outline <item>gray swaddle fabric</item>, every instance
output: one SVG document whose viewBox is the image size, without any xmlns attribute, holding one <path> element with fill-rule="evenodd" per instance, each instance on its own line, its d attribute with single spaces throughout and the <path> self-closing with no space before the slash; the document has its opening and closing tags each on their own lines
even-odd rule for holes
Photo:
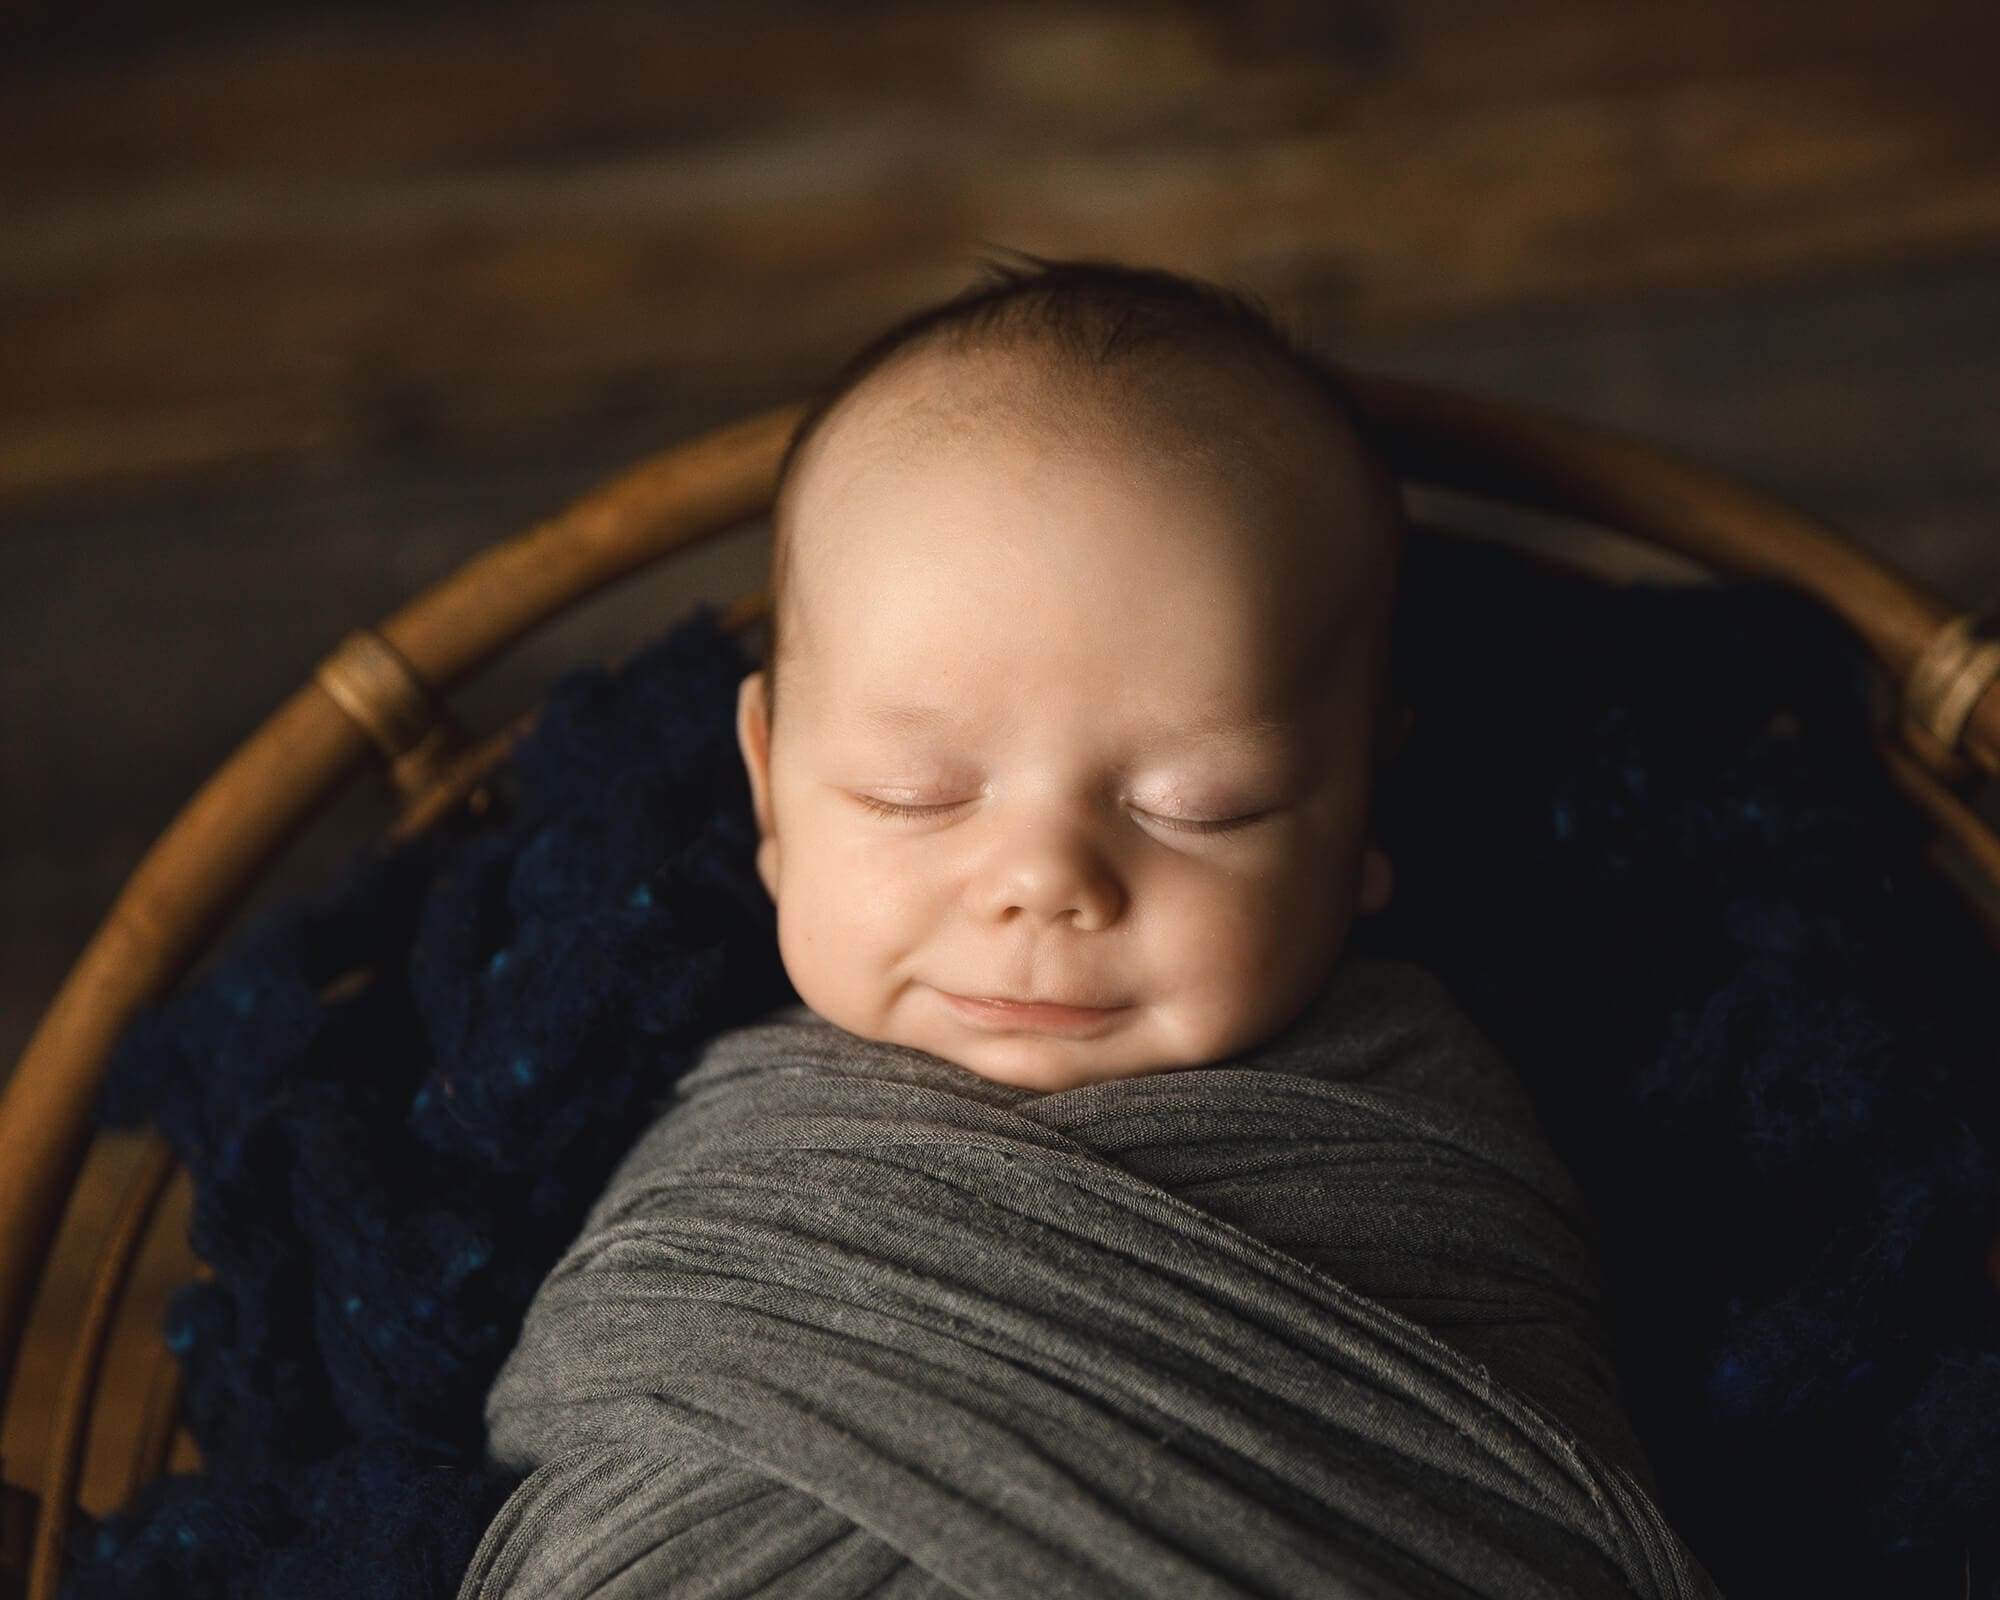
<svg viewBox="0 0 2000 1600">
<path fill-rule="evenodd" d="M 797 1004 L 711 1040 L 541 1288 L 486 1403 L 490 1454 L 528 1476 L 489 1526 L 459 1597 L 847 1600 L 851 1597 L 1554 1597 L 1715 1596 L 1714 1585 L 1661 1516 L 1607 1356 L 1588 1218 L 1510 1069 L 1426 970 L 1400 960 L 1348 959 L 1283 1034 L 1225 1062 L 1045 1094 L 990 1082 L 926 1052 L 857 1038 Z"/>
</svg>

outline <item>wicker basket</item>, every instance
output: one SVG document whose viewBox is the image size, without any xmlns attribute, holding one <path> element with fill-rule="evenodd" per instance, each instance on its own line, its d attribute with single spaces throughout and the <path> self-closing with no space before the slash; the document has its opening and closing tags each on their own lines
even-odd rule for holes
<svg viewBox="0 0 2000 1600">
<path fill-rule="evenodd" d="M 520 723 L 472 746 L 436 698 L 542 623 L 617 579 L 765 513 L 780 452 L 802 409 L 791 406 L 712 433 L 638 465 L 551 520 L 481 556 L 377 627 L 352 634 L 191 800 L 136 870 L 47 1011 L 0 1100 L 0 1382 L 9 1422 L 28 1412 L 47 1420 L 46 1441 L 14 1442 L 0 1489 L 0 1600 L 24 1579 L 30 1600 L 54 1600 L 65 1531 L 88 1473 L 101 1512 L 166 1470 L 199 1464 L 178 1418 L 179 1370 L 161 1335 L 162 1286 L 202 1271 L 185 1243 L 190 1187 L 157 1136 L 93 1135 L 90 1113 L 110 1050 L 130 1017 L 174 986 L 265 867 L 371 754 L 385 763 L 402 807 L 393 834 L 407 837 L 458 805 L 482 805 L 481 781 L 501 762 Z M 2000 642 L 1866 555 L 1786 508 L 1613 434 L 1463 391 L 1355 374 L 1356 393 L 1379 423 L 1402 479 L 1582 519 L 1673 553 L 1716 575 L 1775 577 L 1816 598 L 1860 635 L 1900 698 L 1898 725 L 1877 744 L 1890 776 L 1936 825 L 1933 864 L 1953 871 L 1991 927 L 2000 897 L 2000 843 L 1967 801 L 1969 786 L 2000 769 Z M 38 1347 L 66 1353 L 66 1372 L 30 1372 L 19 1360 L 33 1313 Z M 736 601 L 721 621 L 733 633 L 762 619 L 769 599 L 761 590 Z M 134 1422 L 113 1437 L 100 1425 L 107 1393 Z M 58 1278 L 90 1285 L 68 1301 L 48 1288 Z M 51 1272 L 58 1257 L 92 1262 L 87 1274 Z M 123 1194 L 108 1210 L 89 1197 Z"/>
</svg>

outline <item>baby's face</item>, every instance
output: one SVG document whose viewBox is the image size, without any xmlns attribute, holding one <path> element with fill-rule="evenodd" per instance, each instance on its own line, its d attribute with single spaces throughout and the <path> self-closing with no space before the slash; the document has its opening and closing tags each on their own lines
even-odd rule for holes
<svg viewBox="0 0 2000 1600">
<path fill-rule="evenodd" d="M 1322 525 L 1299 533 L 1281 495 L 1224 487 L 1205 474 L 1147 468 L 1115 450 L 974 434 L 899 450 L 892 409 L 830 429 L 795 498 L 796 604 L 775 737 L 766 720 L 761 672 L 743 680 L 737 725 L 762 835 L 758 868 L 776 903 L 782 962 L 805 1004 L 855 1035 L 920 1048 L 992 1080 L 1045 1091 L 1213 1061 L 1264 1042 L 1291 1021 L 1328 977 L 1353 916 L 1387 903 L 1390 867 L 1366 835 L 1373 748 L 1373 622 Z M 1062 1016 L 967 1002 L 991 997 L 1093 1008 Z M 1373 516 L 1357 479 L 1352 517 Z"/>
</svg>

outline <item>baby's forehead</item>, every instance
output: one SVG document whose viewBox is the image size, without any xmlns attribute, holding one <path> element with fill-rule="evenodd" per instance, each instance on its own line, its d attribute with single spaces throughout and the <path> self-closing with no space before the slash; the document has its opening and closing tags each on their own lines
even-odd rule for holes
<svg viewBox="0 0 2000 1600">
<path fill-rule="evenodd" d="M 1269 655 L 1308 647 L 1300 632 L 1336 620 L 1364 625 L 1370 595 L 1382 589 L 1384 548 L 1394 533 L 1367 479 L 1364 449 L 1326 396 L 1289 391 L 1269 368 L 1162 350 L 1111 375 L 1060 365 L 1032 352 L 976 348 L 916 352 L 877 369 L 830 412 L 799 462 L 786 536 L 799 579 L 787 600 L 803 613 L 829 603 L 813 572 L 829 575 L 871 544 L 884 494 L 942 461 L 1029 460 L 1039 492 L 1063 483 L 1062 471 L 1132 473 L 1171 497 L 1193 493 L 1229 507 L 1218 520 L 1210 566 L 1237 571 L 1254 564 L 1283 575 L 1265 643 Z M 979 548 L 932 536 L 928 503 L 920 505 L 925 565 L 947 570 L 980 558 Z M 1252 522 L 1265 536 L 1246 536 Z"/>
<path fill-rule="evenodd" d="M 869 498 L 900 475 L 926 471 L 946 459 L 989 463 L 1030 462 L 1038 482 L 1060 482 L 1063 471 L 1112 471 L 1186 496 L 1226 499 L 1239 513 L 1228 534 L 1239 549 L 1246 522 L 1286 532 L 1311 556 L 1339 558 L 1325 544 L 1352 546 L 1392 527 L 1379 490 L 1379 471 L 1341 408 L 1296 371 L 1231 352 L 1201 351 L 1162 343 L 1106 368 L 1012 347 L 926 348 L 902 353 L 868 376 L 830 410 L 800 456 L 780 506 L 783 539 L 810 546 L 825 511 L 857 493 Z"/>
</svg>

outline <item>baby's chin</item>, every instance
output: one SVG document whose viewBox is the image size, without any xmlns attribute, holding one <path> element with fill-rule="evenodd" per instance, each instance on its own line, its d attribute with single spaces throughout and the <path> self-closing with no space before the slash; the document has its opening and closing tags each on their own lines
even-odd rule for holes
<svg viewBox="0 0 2000 1600">
<path fill-rule="evenodd" d="M 1139 1048 L 1136 1040 L 1066 1038 L 1025 1032 L 962 1040 L 940 1038 L 931 1034 L 906 1042 L 991 1082 L 1041 1093 L 1057 1093 L 1093 1084 L 1187 1069 L 1200 1063 L 1162 1060 L 1157 1052 Z"/>
<path fill-rule="evenodd" d="M 1058 1093 L 1090 1085 L 1185 1069 L 1182 1063 L 1153 1063 L 1119 1064 L 1082 1057 L 1068 1062 L 1053 1060 L 1041 1061 L 972 1059 L 973 1053 L 955 1053 L 941 1057 L 988 1081 L 1041 1093 Z"/>
</svg>

